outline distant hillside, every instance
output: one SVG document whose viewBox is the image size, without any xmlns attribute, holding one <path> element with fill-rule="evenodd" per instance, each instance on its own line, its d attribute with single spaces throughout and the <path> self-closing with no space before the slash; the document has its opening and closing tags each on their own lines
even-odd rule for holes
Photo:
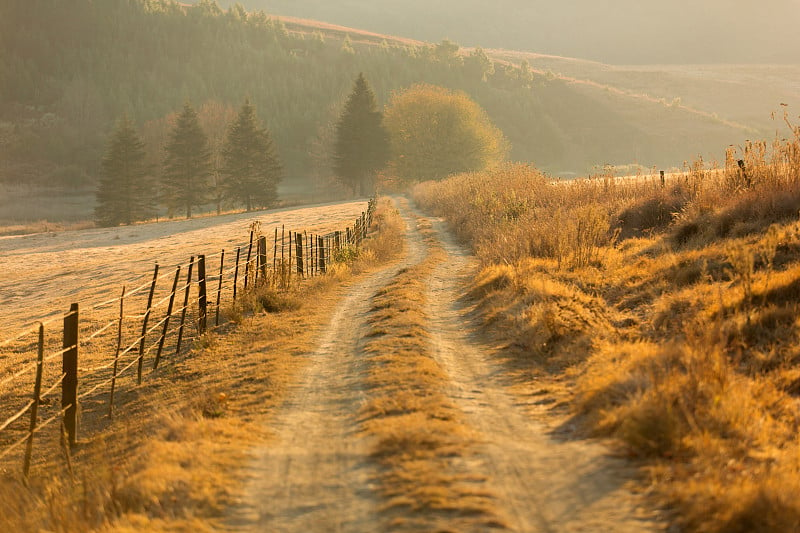
<svg viewBox="0 0 800 533">
<path fill-rule="evenodd" d="M 263 9 L 269 13 L 302 17 L 435 42 L 447 37 L 466 46 L 514 49 L 589 59 L 615 64 L 800 63 L 800 33 L 796 30 L 800 16 L 800 3 L 796 0 L 703 0 L 699 2 L 690 0 L 659 1 L 617 0 L 602 3 L 595 0 L 572 0 L 568 2 L 555 2 L 551 0 L 404 0 L 239 0 L 247 9 Z M 234 0 L 225 0 L 224 5 L 232 4 Z"/>
<path fill-rule="evenodd" d="M 698 156 L 720 159 L 726 146 L 758 133 L 746 124 L 668 99 L 639 95 L 632 90 L 581 78 L 580 72 L 559 74 L 559 64 L 539 64 L 541 57 L 494 51 L 495 63 L 478 58 L 476 50 L 456 48 L 447 43 L 432 44 L 302 20 L 279 21 L 233 8 L 224 12 L 208 1 L 202 8 L 186 8 L 174 3 L 121 0 L 4 0 L 0 10 L 0 181 L 90 187 L 97 179 L 98 165 L 114 121 L 126 111 L 143 130 L 150 132 L 148 149 L 156 172 L 163 157 L 157 127 L 188 98 L 198 106 L 210 101 L 235 108 L 248 96 L 271 131 L 287 171 L 287 184 L 303 190 L 314 175 L 324 179 L 331 173 L 325 159 L 330 148 L 331 130 L 355 76 L 363 71 L 384 104 L 392 92 L 422 81 L 464 91 L 480 104 L 511 141 L 513 160 L 529 161 L 552 174 L 583 174 L 603 164 L 672 167 Z M 528 57 L 537 71 L 526 74 L 521 62 Z"/>
</svg>

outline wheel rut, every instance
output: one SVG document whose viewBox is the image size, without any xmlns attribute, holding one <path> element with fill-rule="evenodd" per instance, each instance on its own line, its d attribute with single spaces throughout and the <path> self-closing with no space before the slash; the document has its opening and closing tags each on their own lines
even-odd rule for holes
<svg viewBox="0 0 800 533">
<path fill-rule="evenodd" d="M 499 368 L 491 359 L 491 351 L 477 343 L 467 325 L 466 310 L 457 302 L 475 265 L 472 258 L 450 238 L 441 220 L 433 220 L 433 228 L 447 258 L 435 266 L 426 282 L 425 310 L 431 355 L 445 371 L 449 379 L 446 392 L 474 434 L 476 453 L 469 457 L 469 468 L 483 478 L 510 530 L 524 532 L 618 531 L 631 532 L 664 530 L 641 506 L 640 500 L 625 487 L 633 472 L 621 461 L 610 457 L 602 445 L 584 442 L 566 442 L 549 436 L 546 427 L 532 418 L 503 383 Z M 364 434 L 358 416 L 367 399 L 364 380 L 368 370 L 363 352 L 373 296 L 403 270 L 421 262 L 428 252 L 415 218 L 403 212 L 406 225 L 406 253 L 400 261 L 353 282 L 321 338 L 318 349 L 310 354 L 302 374 L 287 392 L 284 404 L 269 418 L 270 440 L 254 451 L 246 475 L 245 497 L 230 512 L 223 526 L 229 531 L 311 531 L 374 532 L 383 521 L 379 491 L 373 484 L 378 477 L 371 453 L 373 442 Z"/>
</svg>

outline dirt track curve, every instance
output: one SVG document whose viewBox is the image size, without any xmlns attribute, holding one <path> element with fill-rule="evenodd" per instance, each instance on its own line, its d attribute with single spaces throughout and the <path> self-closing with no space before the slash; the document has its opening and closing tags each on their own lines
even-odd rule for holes
<svg viewBox="0 0 800 533">
<path fill-rule="evenodd" d="M 432 354 L 451 378 L 447 393 L 479 437 L 479 460 L 472 466 L 487 478 L 487 486 L 497 497 L 498 507 L 512 532 L 604 531 L 625 532 L 663 530 L 663 526 L 647 518 L 640 500 L 623 486 L 632 474 L 621 461 L 609 457 L 606 449 L 599 444 L 559 440 L 548 435 L 546 427 L 526 413 L 525 400 L 517 397 L 505 387 L 487 349 L 481 346 L 465 328 L 464 310 L 457 304 L 460 290 L 475 265 L 470 256 L 450 239 L 441 221 L 434 221 L 434 228 L 447 256 L 428 279 L 427 312 Z M 339 306 L 316 351 L 311 354 L 304 374 L 287 393 L 287 400 L 269 422 L 274 437 L 254 454 L 247 476 L 246 498 L 230 514 L 227 523 L 231 531 L 310 532 L 373 532 L 379 527 L 382 502 L 371 482 L 377 476 L 369 456 L 370 440 L 360 432 L 357 412 L 366 399 L 363 388 L 364 364 L 361 352 L 372 297 L 402 269 L 421 262 L 427 251 L 412 213 L 402 213 L 407 225 L 405 258 L 354 283 Z"/>
</svg>

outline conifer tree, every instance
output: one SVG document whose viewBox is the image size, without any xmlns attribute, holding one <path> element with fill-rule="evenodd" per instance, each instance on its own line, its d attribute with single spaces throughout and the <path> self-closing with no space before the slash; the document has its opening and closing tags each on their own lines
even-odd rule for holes
<svg viewBox="0 0 800 533">
<path fill-rule="evenodd" d="M 256 207 L 271 207 L 277 199 L 277 185 L 282 176 L 282 168 L 275 151 L 269 131 L 259 125 L 254 108 L 247 99 L 237 117 L 230 126 L 222 152 L 222 164 L 221 173 L 223 177 L 226 197 L 245 206 L 248 211 Z"/>
<path fill-rule="evenodd" d="M 371 194 L 375 187 L 375 175 L 387 162 L 389 155 L 389 146 L 388 135 L 382 124 L 383 117 L 376 104 L 375 96 L 362 73 L 357 78 L 336 126 L 333 160 L 334 172 L 342 183 L 352 188 L 354 193 L 360 195 Z"/>
<path fill-rule="evenodd" d="M 104 226 L 115 226 L 121 224 L 129 224 L 152 216 L 155 210 L 154 205 L 153 182 L 147 165 L 144 145 L 128 116 L 124 115 L 119 121 L 109 141 L 106 153 L 101 163 L 101 175 L 96 193 L 95 217 L 98 224 Z"/>
<path fill-rule="evenodd" d="M 191 104 L 186 102 L 165 147 L 166 155 L 162 181 L 164 201 L 171 206 L 185 208 L 186 218 L 192 218 L 192 207 L 198 207 L 207 202 L 210 190 L 211 154 L 207 137 L 199 123 L 198 116 Z"/>
</svg>

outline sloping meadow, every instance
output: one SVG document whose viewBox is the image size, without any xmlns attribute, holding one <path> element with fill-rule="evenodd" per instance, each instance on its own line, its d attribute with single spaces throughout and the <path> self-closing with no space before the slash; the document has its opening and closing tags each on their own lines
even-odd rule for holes
<svg viewBox="0 0 800 533">
<path fill-rule="evenodd" d="M 588 434 L 616 437 L 630 455 L 641 459 L 644 472 L 660 502 L 675 511 L 674 520 L 688 531 L 791 531 L 800 529 L 800 410 L 800 337 L 800 130 L 793 128 L 794 140 L 747 145 L 743 171 L 732 152 L 725 167 L 709 170 L 699 161 L 680 174 L 622 179 L 605 176 L 572 182 L 553 182 L 530 167 L 515 165 L 416 186 L 413 198 L 427 211 L 446 218 L 460 239 L 474 250 L 484 265 L 469 290 L 487 334 L 505 342 L 509 374 L 567 385 L 561 389 L 574 421 Z"/>
</svg>

